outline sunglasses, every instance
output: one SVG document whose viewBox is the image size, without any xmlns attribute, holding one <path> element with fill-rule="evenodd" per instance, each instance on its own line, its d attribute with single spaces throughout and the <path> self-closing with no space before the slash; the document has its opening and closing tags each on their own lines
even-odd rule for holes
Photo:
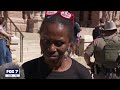
<svg viewBox="0 0 120 90">
<path fill-rule="evenodd" d="M 46 11 L 45 13 L 45 17 L 52 16 L 57 14 L 60 13 L 60 16 L 66 19 L 68 19 L 72 20 L 73 26 L 74 24 L 74 14 L 70 13 L 67 11 Z"/>
</svg>

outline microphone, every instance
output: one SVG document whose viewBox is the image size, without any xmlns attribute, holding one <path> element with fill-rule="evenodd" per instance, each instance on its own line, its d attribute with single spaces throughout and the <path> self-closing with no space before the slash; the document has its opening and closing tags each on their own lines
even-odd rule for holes
<svg viewBox="0 0 120 90">
<path fill-rule="evenodd" d="M 0 66 L 0 79 L 25 79 L 24 73 L 24 69 L 23 71 L 22 67 L 19 66 L 19 65 L 12 62 L 13 63 L 7 63 Z M 5 73 L 6 71 L 4 70 L 9 69 L 14 69 L 15 68 L 20 70 L 19 73 L 20 73 L 20 77 L 5 77 Z"/>
</svg>

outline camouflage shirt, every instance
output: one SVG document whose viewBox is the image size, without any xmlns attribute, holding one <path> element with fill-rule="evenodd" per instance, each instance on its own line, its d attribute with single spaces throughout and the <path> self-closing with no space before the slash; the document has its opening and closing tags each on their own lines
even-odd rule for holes
<svg viewBox="0 0 120 90">
<path fill-rule="evenodd" d="M 93 56 L 91 55 L 96 54 L 95 58 L 95 62 L 98 64 L 102 63 L 104 61 L 103 56 L 103 49 L 106 43 L 104 39 L 112 40 L 116 42 L 120 42 L 120 34 L 116 33 L 113 34 L 109 36 L 105 36 L 103 40 L 103 37 L 99 37 L 94 40 L 94 41 L 89 44 L 85 50 L 85 53 L 89 55 L 89 56 Z"/>
</svg>

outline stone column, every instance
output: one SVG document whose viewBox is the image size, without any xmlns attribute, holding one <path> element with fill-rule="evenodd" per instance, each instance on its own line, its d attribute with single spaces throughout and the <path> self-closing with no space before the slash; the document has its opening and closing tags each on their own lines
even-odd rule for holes
<svg viewBox="0 0 120 90">
<path fill-rule="evenodd" d="M 37 33 L 39 30 L 43 19 L 41 19 L 40 15 L 40 11 L 34 11 L 34 18 L 33 16 L 34 24 L 34 28 L 33 32 Z"/>
<path fill-rule="evenodd" d="M 0 17 L 2 17 L 2 12 L 4 11 L 0 11 Z"/>
<path fill-rule="evenodd" d="M 83 16 L 84 20 L 83 18 L 84 22 L 84 26 L 87 27 L 88 27 L 87 23 L 88 25 L 88 19 L 89 15 L 88 17 L 88 11 L 84 11 L 84 18 Z"/>
<path fill-rule="evenodd" d="M 102 18 L 105 18 L 106 20 L 107 15 L 106 11 L 101 11 L 102 15 L 101 19 Z"/>
<path fill-rule="evenodd" d="M 99 23 L 100 11 L 93 11 L 91 17 L 92 15 L 92 22 L 91 27 L 93 27 L 93 28 L 97 26 Z"/>
<path fill-rule="evenodd" d="M 78 23 L 79 23 L 79 13 L 81 12 L 77 11 L 71 11 L 69 12 L 73 13 Z"/>
<path fill-rule="evenodd" d="M 103 18 L 103 11 L 99 11 L 99 18 Z"/>
</svg>

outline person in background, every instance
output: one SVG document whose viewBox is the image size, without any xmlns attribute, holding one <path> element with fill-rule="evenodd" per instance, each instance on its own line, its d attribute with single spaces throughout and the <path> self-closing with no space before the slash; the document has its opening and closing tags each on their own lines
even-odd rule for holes
<svg viewBox="0 0 120 90">
<path fill-rule="evenodd" d="M 120 40 L 120 36 L 117 32 L 117 28 L 114 22 L 112 21 L 108 22 L 106 22 L 104 26 L 104 30 L 102 30 L 102 37 L 99 37 L 94 40 L 90 43 L 86 49 L 84 54 L 84 58 L 88 66 L 90 66 L 94 77 L 94 79 L 120 79 L 120 69 L 118 65 L 117 67 L 117 60 L 115 59 L 115 61 L 111 61 L 109 60 L 114 60 L 114 58 L 117 58 L 116 56 L 120 53 L 119 51 L 120 47 L 119 46 Z M 93 54 L 95 58 L 94 64 L 93 62 L 91 62 L 90 57 L 92 57 Z M 108 43 L 108 47 L 105 48 L 105 47 Z M 120 58 L 118 58 L 118 60 L 120 63 Z M 112 46 L 109 45 L 112 44 Z M 110 59 L 106 59 L 107 58 L 108 58 Z M 105 50 L 106 48 L 106 52 Z M 106 61 L 108 60 L 108 62 Z"/>
<path fill-rule="evenodd" d="M 40 57 L 29 61 L 24 63 L 22 66 L 23 70 L 24 68 L 25 78 L 28 79 L 92 79 L 92 75 L 91 77 L 89 70 L 86 67 L 79 63 L 75 60 L 69 57 L 66 53 L 69 47 L 71 47 L 71 45 L 73 41 L 73 33 L 74 35 L 73 28 L 73 21 L 74 15 L 66 11 L 46 11 L 45 13 L 45 17 L 40 28 L 39 35 L 40 33 L 40 42 L 41 50 L 43 55 Z"/>
<path fill-rule="evenodd" d="M 74 29 L 73 27 L 74 31 L 74 38 L 72 48 L 73 46 L 71 56 L 72 58 L 79 57 L 75 54 L 78 54 L 76 52 L 78 44 L 79 44 L 79 40 L 81 40 L 79 38 L 81 37 L 78 37 L 78 33 L 80 33 L 81 29 L 81 28 L 78 22 L 77 21 L 75 17 L 74 20 Z"/>
<path fill-rule="evenodd" d="M 93 39 L 93 40 L 97 38 L 97 37 L 101 37 L 102 36 L 101 31 L 102 30 L 104 29 L 105 19 L 104 18 L 100 18 L 99 23 L 100 21 L 100 25 L 96 26 L 92 33 Z"/>
<path fill-rule="evenodd" d="M 0 65 L 7 63 L 13 62 L 12 61 L 12 57 L 11 52 L 9 46 L 10 42 L 10 38 L 14 35 L 9 34 L 5 31 L 3 26 L 4 18 L 5 17 L 0 17 Z"/>
</svg>

